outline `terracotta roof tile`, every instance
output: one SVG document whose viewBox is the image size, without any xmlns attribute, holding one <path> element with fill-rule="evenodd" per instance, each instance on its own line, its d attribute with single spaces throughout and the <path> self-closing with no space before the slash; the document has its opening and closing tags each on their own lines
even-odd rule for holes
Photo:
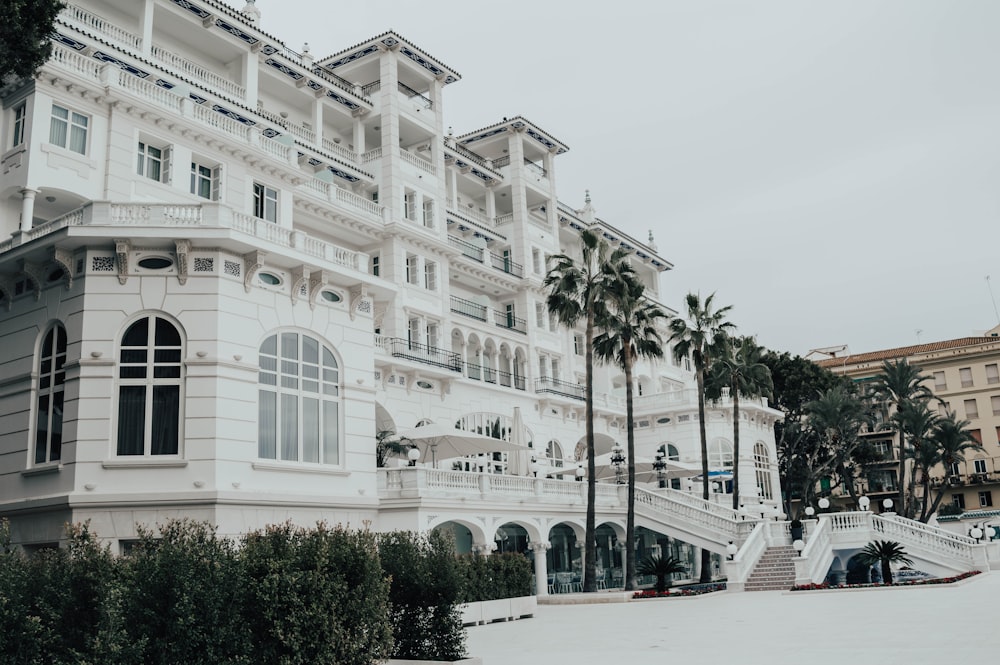
<svg viewBox="0 0 1000 665">
<path fill-rule="evenodd" d="M 919 354 L 985 343 L 1000 341 L 999 337 L 967 337 L 957 339 L 903 347 L 888 349 L 821 360 L 815 363 L 822 367 L 838 367 L 850 364 L 856 364 L 870 362 L 878 362 L 911 356 Z"/>
</svg>

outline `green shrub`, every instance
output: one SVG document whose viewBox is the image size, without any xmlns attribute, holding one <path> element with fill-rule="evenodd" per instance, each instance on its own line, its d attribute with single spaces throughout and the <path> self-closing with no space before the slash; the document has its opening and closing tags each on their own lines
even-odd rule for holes
<svg viewBox="0 0 1000 665">
<path fill-rule="evenodd" d="M 461 602 L 465 603 L 525 596 L 532 594 L 531 583 L 532 569 L 530 561 L 523 555 L 518 553 L 503 553 L 486 556 L 474 555 L 465 555 L 459 558 L 459 566 L 464 581 Z"/>
<path fill-rule="evenodd" d="M 458 606 L 463 588 L 463 580 L 454 551 L 454 543 L 445 533 L 434 531 L 425 536 L 412 532 L 394 532 L 382 534 L 379 539 L 379 552 L 384 573 L 390 581 L 390 618 L 395 642 L 392 655 L 396 658 L 426 660 L 456 660 L 465 656 L 465 634 Z"/>
<path fill-rule="evenodd" d="M 0 637 L 0 662 L 18 665 L 42 662 L 40 648 L 42 635 L 44 631 L 39 617 L 33 612 L 30 601 L 31 595 L 29 591 L 31 578 L 27 559 L 10 543 L 9 521 L 0 519 Z"/>
<path fill-rule="evenodd" d="M 116 664 L 169 665 L 201 664 L 224 665 L 255 662 L 247 652 L 249 633 L 238 611 L 242 584 L 232 542 L 216 536 L 213 528 L 206 524 L 189 520 L 177 520 L 161 525 L 158 537 L 150 530 L 139 527 L 140 539 L 130 554 L 119 561 L 122 571 L 115 618 L 127 638 Z"/>
<path fill-rule="evenodd" d="M 323 524 L 307 530 L 285 523 L 244 536 L 241 558 L 245 584 L 244 617 L 250 633 L 251 649 L 255 662 L 288 665 L 365 665 L 388 657 L 392 636 L 388 618 L 388 582 L 383 578 L 373 535 L 367 532 L 348 531 L 340 527 L 332 529 Z"/>
</svg>

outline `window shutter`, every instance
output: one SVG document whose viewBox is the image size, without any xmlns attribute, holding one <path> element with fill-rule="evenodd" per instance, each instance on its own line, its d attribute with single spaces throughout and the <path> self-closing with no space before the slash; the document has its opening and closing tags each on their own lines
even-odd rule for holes
<svg viewBox="0 0 1000 665">
<path fill-rule="evenodd" d="M 223 181 L 222 172 L 223 168 L 221 164 L 212 169 L 211 200 L 216 201 L 222 200 L 222 185 Z"/>
<path fill-rule="evenodd" d="M 161 181 L 166 184 L 172 184 L 172 172 L 171 168 L 172 146 L 165 146 L 162 150 Z"/>
</svg>

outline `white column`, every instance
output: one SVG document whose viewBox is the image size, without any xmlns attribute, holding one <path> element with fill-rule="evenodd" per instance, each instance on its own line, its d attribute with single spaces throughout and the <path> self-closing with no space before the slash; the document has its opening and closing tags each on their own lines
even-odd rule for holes
<svg viewBox="0 0 1000 665">
<path fill-rule="evenodd" d="M 449 172 L 449 177 L 451 181 L 450 190 L 451 194 L 450 206 L 457 211 L 458 205 L 457 199 L 458 195 L 457 178 L 458 174 L 456 169 L 451 169 Z"/>
<path fill-rule="evenodd" d="M 534 572 L 536 584 L 536 595 L 540 597 L 548 595 L 547 559 L 546 554 L 550 547 L 550 543 L 545 541 L 540 542 L 532 542 L 528 545 L 534 554 Z"/>
<path fill-rule="evenodd" d="M 143 55 L 150 56 L 151 54 L 153 27 L 154 5 L 154 0 L 143 0 L 140 12 L 140 21 L 142 34 L 141 37 L 141 47 Z"/>
<path fill-rule="evenodd" d="M 22 207 L 20 223 L 20 231 L 25 232 L 31 230 L 33 225 L 33 211 L 35 199 L 40 190 L 30 188 L 25 188 L 20 190 L 22 197 Z"/>
<path fill-rule="evenodd" d="M 491 224 L 492 224 L 496 214 L 495 191 L 492 187 L 488 187 L 486 193 L 486 215 Z"/>
<path fill-rule="evenodd" d="M 253 109 L 257 109 L 259 78 L 259 61 L 257 52 L 251 51 L 244 54 L 244 78 L 243 83 L 245 87 L 246 97 L 246 105 Z"/>
<path fill-rule="evenodd" d="M 324 103 L 322 98 L 316 98 L 313 103 L 312 123 L 315 134 L 315 146 L 322 148 L 324 131 Z"/>
<path fill-rule="evenodd" d="M 353 128 L 353 145 L 355 146 L 355 150 L 359 156 L 366 152 L 364 125 L 361 117 L 354 117 Z"/>
</svg>

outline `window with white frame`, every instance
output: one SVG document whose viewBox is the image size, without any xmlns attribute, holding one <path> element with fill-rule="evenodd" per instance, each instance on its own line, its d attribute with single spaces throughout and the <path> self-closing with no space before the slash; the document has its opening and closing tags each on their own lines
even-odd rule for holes
<svg viewBox="0 0 1000 665">
<path fill-rule="evenodd" d="M 973 387 L 974 384 L 972 372 L 971 368 L 960 368 L 959 370 L 961 387 L 965 388 L 968 387 Z"/>
<path fill-rule="evenodd" d="M 994 416 L 1000 416 L 1000 395 L 991 396 L 991 406 L 992 412 Z"/>
<path fill-rule="evenodd" d="M 371 273 L 372 275 L 377 277 L 380 276 L 380 254 L 374 254 L 370 257 Z"/>
<path fill-rule="evenodd" d="M 27 117 L 26 102 L 22 102 L 13 108 L 13 122 L 11 136 L 11 142 L 10 147 L 15 147 L 21 145 L 25 140 Z"/>
<path fill-rule="evenodd" d="M 332 350 L 313 337 L 295 332 L 281 332 L 268 336 L 260 346 L 259 363 L 258 456 L 263 459 L 333 465 L 341 463 L 341 428 L 340 419 L 341 389 L 339 365 Z"/>
<path fill-rule="evenodd" d="M 408 319 L 407 332 L 409 348 L 412 350 L 417 345 L 421 344 L 420 333 L 420 319 L 416 317 L 412 317 Z"/>
<path fill-rule="evenodd" d="M 946 383 L 946 377 L 944 371 L 934 371 L 933 374 L 935 389 L 938 391 L 945 390 L 947 386 Z"/>
<path fill-rule="evenodd" d="M 721 438 L 717 438 L 710 443 L 708 449 L 709 463 L 710 469 L 715 470 L 731 469 L 733 466 L 733 445 L 728 441 Z"/>
<path fill-rule="evenodd" d="M 558 380 L 561 374 L 560 369 L 560 362 L 558 358 L 550 358 L 551 375 L 553 379 Z"/>
<path fill-rule="evenodd" d="M 755 478 L 757 483 L 757 487 L 761 490 L 761 497 L 766 500 L 774 498 L 773 493 L 771 468 L 772 468 L 770 456 L 766 446 L 763 442 L 757 442 L 754 446 L 753 455 L 754 453 Z"/>
<path fill-rule="evenodd" d="M 577 334 L 573 334 L 573 341 L 574 355 L 581 356 L 585 355 L 585 344 L 584 340 L 583 335 Z"/>
<path fill-rule="evenodd" d="M 407 254 L 405 258 L 405 275 L 407 283 L 415 285 L 418 283 L 418 257 L 413 254 Z"/>
<path fill-rule="evenodd" d="M 258 182 L 254 182 L 253 187 L 253 215 L 258 218 L 274 223 L 278 223 L 278 194 L 277 190 Z"/>
<path fill-rule="evenodd" d="M 89 124 L 89 117 L 53 103 L 50 124 L 50 132 L 49 143 L 80 154 L 87 154 L 87 139 Z"/>
<path fill-rule="evenodd" d="M 423 200 L 423 225 L 428 228 L 434 228 L 435 225 L 434 220 L 434 203 L 433 199 L 428 198 Z"/>
<path fill-rule="evenodd" d="M 424 265 L 424 285 L 427 290 L 437 290 L 437 266 L 436 262 L 427 260 Z"/>
<path fill-rule="evenodd" d="M 979 503 L 980 507 L 992 507 L 993 504 L 992 499 L 992 492 L 988 490 L 984 491 L 979 491 L 978 493 Z"/>
<path fill-rule="evenodd" d="M 949 475 L 956 476 L 961 475 L 960 463 L 958 462 L 953 462 L 948 465 Z"/>
<path fill-rule="evenodd" d="M 210 166 L 196 161 L 191 161 L 190 186 L 190 192 L 195 195 L 208 200 L 220 200 L 222 179 L 221 174 L 222 169 L 221 165 Z"/>
<path fill-rule="evenodd" d="M 545 303 L 540 301 L 535 303 L 536 321 L 536 327 L 540 329 L 544 329 L 546 324 L 547 316 L 547 311 Z"/>
<path fill-rule="evenodd" d="M 536 248 L 532 248 L 532 267 L 534 273 L 539 275 L 543 273 L 542 257 L 541 252 Z"/>
<path fill-rule="evenodd" d="M 964 401 L 964 407 L 967 419 L 971 420 L 979 418 L 977 402 L 976 399 L 968 399 Z"/>
<path fill-rule="evenodd" d="M 412 190 L 405 190 L 403 202 L 404 204 L 404 218 L 411 221 L 416 221 L 417 217 L 416 218 L 417 213 L 416 209 L 417 203 L 417 194 Z"/>
<path fill-rule="evenodd" d="M 965 510 L 965 502 L 963 494 L 952 494 L 951 499 L 952 505 L 960 509 Z"/>
<path fill-rule="evenodd" d="M 998 365 L 995 363 L 991 364 L 987 364 L 985 368 L 987 383 L 990 384 L 996 384 L 1000 383 L 1000 371 L 998 371 Z"/>
<path fill-rule="evenodd" d="M 538 372 L 539 378 L 544 379 L 548 378 L 547 361 L 546 356 L 540 355 L 538 358 Z"/>
<path fill-rule="evenodd" d="M 439 325 L 435 322 L 428 322 L 425 327 L 425 333 L 426 345 L 431 348 L 438 348 L 440 343 L 439 332 Z"/>
<path fill-rule="evenodd" d="M 137 146 L 137 175 L 159 182 L 169 182 L 169 159 L 170 151 L 169 147 L 158 147 L 140 139 Z"/>
<path fill-rule="evenodd" d="M 987 464 L 985 459 L 976 459 L 973 461 L 974 467 L 974 473 L 987 473 Z"/>
<path fill-rule="evenodd" d="M 66 357 L 67 338 L 65 329 L 60 323 L 48 330 L 43 339 L 39 352 L 38 375 L 38 387 L 36 399 L 34 464 L 41 464 L 61 460 L 61 454 L 65 374 L 64 368 Z"/>
<path fill-rule="evenodd" d="M 123 456 L 177 455 L 179 451 L 180 429 L 180 410 L 182 386 L 182 340 L 178 329 L 166 319 L 150 314 L 132 323 L 122 337 L 119 360 L 117 454 Z"/>
</svg>

